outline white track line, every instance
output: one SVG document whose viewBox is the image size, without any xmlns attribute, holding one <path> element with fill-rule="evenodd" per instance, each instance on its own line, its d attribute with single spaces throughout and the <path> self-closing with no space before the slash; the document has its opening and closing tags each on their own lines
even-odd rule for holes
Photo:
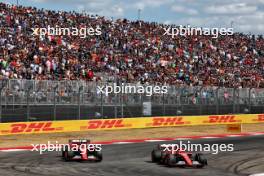
<svg viewBox="0 0 264 176">
<path fill-rule="evenodd" d="M 200 137 L 203 139 L 210 139 L 221 138 L 219 137 L 213 137 L 207 136 L 209 137 Z"/>
<path fill-rule="evenodd" d="M 149 139 L 151 140 L 143 140 L 146 142 L 155 142 L 168 141 L 166 140 L 158 140 L 152 139 L 154 140 Z"/>
<path fill-rule="evenodd" d="M 257 136 L 264 135 L 263 133 L 250 133 L 250 135 Z"/>
<path fill-rule="evenodd" d="M 245 135 L 228 135 L 225 137 L 240 137 Z"/>
<path fill-rule="evenodd" d="M 113 142 L 115 143 L 111 143 L 114 144 L 131 144 L 135 142 Z"/>
<path fill-rule="evenodd" d="M 173 140 L 189 140 L 193 138 L 191 138 L 176 138 Z"/>
<path fill-rule="evenodd" d="M 264 173 L 260 173 L 258 174 L 254 174 L 248 176 L 264 176 Z"/>
<path fill-rule="evenodd" d="M 1 150 L 0 152 L 11 152 L 24 151 L 28 151 L 32 149 L 8 149 L 6 150 Z"/>
</svg>

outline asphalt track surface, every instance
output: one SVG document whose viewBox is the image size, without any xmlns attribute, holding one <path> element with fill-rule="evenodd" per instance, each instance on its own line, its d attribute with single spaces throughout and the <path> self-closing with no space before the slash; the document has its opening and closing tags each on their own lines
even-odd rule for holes
<svg viewBox="0 0 264 176">
<path fill-rule="evenodd" d="M 205 153 L 209 165 L 206 167 L 201 169 L 187 168 L 169 168 L 165 166 L 150 162 L 150 153 L 154 146 L 159 143 L 177 143 L 177 141 L 140 143 L 130 144 L 111 145 L 103 146 L 104 159 L 101 163 L 81 162 L 65 162 L 62 160 L 59 152 L 47 152 L 41 155 L 39 153 L 30 151 L 10 152 L 0 152 L 0 175 L 3 176 L 71 176 L 145 176 L 215 176 L 245 176 L 256 173 L 264 173 L 264 136 L 256 136 L 252 137 L 240 137 L 213 139 L 192 140 L 191 143 L 198 143 L 219 144 L 223 143 L 228 144 L 234 144 L 235 151 L 231 152 L 222 152 L 216 155 Z"/>
</svg>

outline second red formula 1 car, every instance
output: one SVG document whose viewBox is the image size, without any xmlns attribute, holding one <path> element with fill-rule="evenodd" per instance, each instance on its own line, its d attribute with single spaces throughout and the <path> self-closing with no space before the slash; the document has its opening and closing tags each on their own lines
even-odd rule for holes
<svg viewBox="0 0 264 176">
<path fill-rule="evenodd" d="M 91 145 L 90 140 L 69 140 L 69 144 L 68 145 L 64 145 L 62 149 L 62 156 L 65 161 L 78 160 L 96 161 L 98 162 L 102 161 L 103 158 L 100 144 L 92 144 Z"/>
<path fill-rule="evenodd" d="M 201 153 L 198 153 L 194 154 L 190 152 L 186 152 L 179 149 L 180 150 L 173 150 L 173 148 L 171 147 L 167 147 L 167 149 L 165 145 L 159 145 L 154 149 L 152 150 L 151 155 L 152 162 L 157 162 L 161 164 L 165 164 L 169 166 L 170 167 L 174 166 L 191 167 L 201 168 L 207 165 L 207 161 L 203 156 Z"/>
</svg>

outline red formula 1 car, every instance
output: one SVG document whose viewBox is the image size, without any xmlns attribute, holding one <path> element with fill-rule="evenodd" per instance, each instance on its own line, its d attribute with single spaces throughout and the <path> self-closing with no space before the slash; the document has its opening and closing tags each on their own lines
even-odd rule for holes
<svg viewBox="0 0 264 176">
<path fill-rule="evenodd" d="M 179 149 L 180 150 L 173 150 L 173 148 L 171 147 L 167 147 L 167 149 L 165 145 L 158 145 L 157 147 L 152 150 L 151 155 L 152 162 L 157 162 L 161 164 L 164 164 L 170 167 L 175 166 L 188 167 L 192 167 L 201 168 L 207 165 L 207 159 L 205 159 L 201 153 L 194 154 L 192 153 L 183 151 Z"/>
<path fill-rule="evenodd" d="M 65 161 L 80 160 L 95 161 L 99 162 L 102 161 L 103 158 L 100 144 L 92 144 L 91 145 L 90 140 L 69 140 L 69 144 L 62 147 L 62 156 Z"/>
</svg>

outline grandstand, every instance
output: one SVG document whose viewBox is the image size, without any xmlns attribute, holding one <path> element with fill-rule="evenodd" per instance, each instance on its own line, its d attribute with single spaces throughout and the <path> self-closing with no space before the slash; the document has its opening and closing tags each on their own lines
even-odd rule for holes
<svg viewBox="0 0 264 176">
<path fill-rule="evenodd" d="M 123 82 L 144 83 L 154 84 L 159 83 L 172 85 L 207 86 L 238 87 L 245 87 L 264 88 L 263 70 L 264 66 L 264 40 L 262 36 L 246 35 L 241 33 L 237 33 L 232 36 L 222 36 L 216 39 L 209 36 L 181 36 L 174 38 L 164 35 L 163 24 L 149 23 L 142 21 L 129 21 L 125 19 L 121 20 L 112 21 L 99 16 L 94 17 L 73 12 L 58 12 L 33 8 L 32 7 L 12 6 L 1 3 L 0 21 L 1 29 L 0 37 L 1 51 L 0 59 L 1 65 L 1 77 L 11 79 L 59 80 L 111 81 L 115 76 Z M 80 26 L 86 26 L 93 27 L 100 26 L 102 29 L 102 35 L 96 36 L 89 36 L 84 39 L 77 36 L 48 36 L 42 37 L 32 35 L 32 28 L 44 28 L 48 25 L 65 27 Z"/>
</svg>

